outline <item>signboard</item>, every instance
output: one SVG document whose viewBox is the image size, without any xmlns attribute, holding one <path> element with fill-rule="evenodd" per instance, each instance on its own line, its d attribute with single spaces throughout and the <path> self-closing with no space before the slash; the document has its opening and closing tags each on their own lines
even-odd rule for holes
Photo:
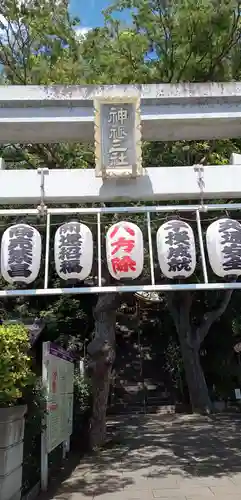
<svg viewBox="0 0 241 500">
<path fill-rule="evenodd" d="M 136 177 L 142 174 L 141 143 L 140 99 L 137 96 L 129 97 L 106 98 L 99 98 L 94 101 L 95 117 L 95 145 L 96 167 L 96 177 Z"/>
<path fill-rule="evenodd" d="M 73 389 L 74 367 L 73 359 L 70 354 L 60 347 L 54 344 L 48 342 L 43 344 L 43 381 L 46 388 L 47 400 L 47 408 L 46 425 L 47 453 L 49 453 L 59 445 L 64 442 L 69 440 L 69 438 L 72 433 L 73 409 Z"/>
<path fill-rule="evenodd" d="M 236 400 L 241 400 L 241 390 L 238 388 L 236 388 L 235 391 L 235 396 Z"/>
</svg>

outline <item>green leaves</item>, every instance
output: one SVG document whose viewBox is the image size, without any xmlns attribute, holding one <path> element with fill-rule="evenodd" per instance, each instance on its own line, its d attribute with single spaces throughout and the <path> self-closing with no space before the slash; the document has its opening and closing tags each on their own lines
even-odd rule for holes
<svg viewBox="0 0 241 500">
<path fill-rule="evenodd" d="M 14 406 L 23 396 L 23 392 L 26 387 L 33 384 L 35 379 L 35 376 L 31 368 L 31 359 L 29 354 L 30 346 L 27 329 L 23 325 L 19 324 L 20 325 L 12 325 L 0 326 L 0 398 L 0 406 Z"/>
<path fill-rule="evenodd" d="M 84 412 L 89 406 L 90 402 L 91 388 L 90 383 L 88 379 L 80 375 L 81 374 L 77 371 L 76 370 L 74 377 L 74 403 L 78 412 Z"/>
<path fill-rule="evenodd" d="M 132 13 L 132 25 L 129 31 L 142 36 L 145 43 L 140 47 L 138 39 L 133 36 L 131 49 L 132 60 L 125 54 L 126 70 L 137 54 L 140 63 L 140 53 L 144 62 L 142 69 L 142 83 L 155 82 L 165 82 L 194 81 L 198 82 L 209 81 L 223 81 L 231 78 L 232 68 L 231 60 L 235 53 L 237 44 L 239 44 L 240 22 L 240 9 L 238 9 L 236 0 L 230 1 L 222 0 L 216 7 L 216 3 L 210 0 L 193 0 L 175 1 L 164 3 L 157 0 L 144 0 L 132 1 L 120 0 L 106 11 L 106 21 L 114 39 L 117 40 L 120 27 L 114 17 L 115 11 L 122 11 L 129 8 Z M 140 70 L 140 66 L 136 70 L 137 75 Z M 137 81 L 141 81 L 139 75 Z"/>
<path fill-rule="evenodd" d="M 71 19 L 66 8 L 63 4 L 54 6 L 46 0 L 28 3 L 24 8 L 18 6 L 18 2 L 14 0 L 5 3 L 0 8 L 0 15 L 7 21 L 2 28 L 2 34 L 0 38 L 0 62 L 4 67 L 6 73 L 10 83 L 33 84 L 64 83 L 66 80 L 66 73 L 72 74 L 74 72 L 80 76 L 79 68 L 77 62 L 78 45 L 74 29 L 76 23 L 75 19 Z"/>
<path fill-rule="evenodd" d="M 63 3 L 56 5 L 46 0 L 35 0 L 19 8 L 17 0 L 9 0 L 1 3 L 0 12 L 7 22 L 1 25 L 5 37 L 0 39 L 0 62 L 3 68 L 2 81 L 7 84 L 68 85 L 71 91 L 71 85 L 128 84 L 132 83 L 143 84 L 188 82 L 228 81 L 241 78 L 240 37 L 240 3 L 235 0 L 215 2 L 211 0 L 189 0 L 166 2 L 158 0 L 120 0 L 105 12 L 105 26 L 88 32 L 84 39 L 77 39 L 75 31 L 78 20 L 72 19 Z M 157 143 L 143 143 L 144 167 L 191 165 L 200 162 L 219 165 L 229 162 L 231 153 L 240 150 L 241 143 L 239 139 L 226 141 L 204 141 Z M 41 165 L 50 168 L 95 168 L 93 144 L 62 144 L 50 144 L 6 145 L 1 152 L 8 162 L 9 168 L 36 168 Z M 48 320 L 48 335 L 57 336 L 64 332 L 65 341 L 63 345 L 68 346 L 72 334 L 80 338 L 80 349 L 84 338 L 89 335 L 92 317 L 89 295 L 87 299 L 83 298 L 45 299 L 24 300 L 25 313 L 38 309 Z M 129 26 L 123 26 L 117 19 L 116 13 L 128 9 L 133 13 Z M 20 305 L 13 302 L 4 305 L 7 316 L 14 310 L 19 310 Z M 203 312 L 203 302 L 196 297 L 193 308 Z M 132 221 L 141 224 L 141 217 L 134 217 Z M 51 286 L 59 285 L 58 280 L 53 278 Z M 111 223 L 110 218 L 106 219 L 106 227 Z M 210 298 L 204 305 L 210 304 Z"/>
</svg>

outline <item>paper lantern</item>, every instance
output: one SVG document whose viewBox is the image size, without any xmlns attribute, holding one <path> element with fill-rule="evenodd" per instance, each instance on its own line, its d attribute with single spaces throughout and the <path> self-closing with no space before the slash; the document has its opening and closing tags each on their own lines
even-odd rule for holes
<svg viewBox="0 0 241 500">
<path fill-rule="evenodd" d="M 1 250 L 1 272 L 4 279 L 10 284 L 17 283 L 22 283 L 31 284 L 37 277 L 39 272 L 41 261 L 41 237 L 37 229 L 26 224 L 17 224 L 8 228 L 4 233 L 2 237 Z"/>
<path fill-rule="evenodd" d="M 68 222 L 60 226 L 56 232 L 55 237 L 54 250 L 56 273 L 64 280 L 78 280 L 82 281 L 86 279 L 91 272 L 93 261 L 93 238 L 90 229 L 85 225 L 77 221 Z"/>
<path fill-rule="evenodd" d="M 206 240 L 208 256 L 211 268 L 216 275 L 220 277 L 231 276 L 237 276 L 241 275 L 241 225 L 238 221 L 227 218 L 222 218 L 212 223 L 208 228 L 206 234 Z"/>
<path fill-rule="evenodd" d="M 157 247 L 158 259 L 161 270 L 164 275 L 165 276 L 170 279 L 181 278 L 187 278 L 191 276 L 195 270 L 196 264 L 196 254 L 194 234 L 192 229 L 189 224 L 181 220 L 170 220 L 163 224 L 157 231 Z"/>
<path fill-rule="evenodd" d="M 136 279 L 142 272 L 144 259 L 143 236 L 139 227 L 131 222 L 122 221 L 115 224 L 110 227 L 106 235 L 106 245 L 107 265 L 111 276 L 118 280 L 125 278 L 126 279 Z"/>
</svg>

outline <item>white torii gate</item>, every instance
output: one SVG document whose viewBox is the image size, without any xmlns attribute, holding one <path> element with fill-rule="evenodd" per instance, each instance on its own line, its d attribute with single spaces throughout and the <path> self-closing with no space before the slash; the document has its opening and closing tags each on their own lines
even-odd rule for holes
<svg viewBox="0 0 241 500">
<path fill-rule="evenodd" d="M 4 161 L 0 160 L 0 205 L 31 205 L 37 208 L 15 209 L 0 209 L 0 216 L 39 215 L 39 203 L 46 205 L 46 251 L 44 288 L 33 290 L 0 290 L 0 296 L 46 295 L 121 292 L 226 289 L 241 289 L 241 283 L 209 283 L 202 236 L 200 210 L 241 210 L 241 204 L 235 203 L 224 205 L 178 205 L 178 211 L 196 212 L 196 217 L 203 272 L 203 283 L 155 285 L 151 233 L 151 214 L 159 212 L 173 212 L 177 210 L 176 206 L 115 207 L 109 208 L 51 208 L 51 204 L 57 205 L 75 203 L 83 204 L 96 202 L 145 201 L 225 199 L 237 199 L 241 197 L 241 155 L 232 155 L 231 165 L 196 167 L 198 166 L 146 168 L 143 175 L 135 179 L 106 179 L 96 178 L 94 169 L 14 170 L 5 169 Z M 141 97 L 142 140 L 156 141 L 234 138 L 241 136 L 241 82 L 222 84 L 214 83 L 200 84 L 156 85 L 84 87 L 80 86 L 53 86 L 49 87 L 27 86 L 0 86 L 0 143 L 32 143 L 81 142 L 94 140 L 94 118 L 93 99 L 113 93 L 123 95 L 138 91 Z M 97 218 L 98 270 L 98 286 L 69 288 L 48 288 L 49 247 L 50 237 L 50 219 L 56 215 L 95 213 Z M 146 213 L 150 262 L 150 285 L 102 286 L 101 265 L 101 213 L 140 213 Z"/>
<path fill-rule="evenodd" d="M 114 94 L 128 96 L 137 92 L 141 95 L 141 102 L 142 138 L 148 141 L 164 141 L 231 138 L 240 137 L 241 126 L 240 122 L 241 114 L 241 82 L 232 83 L 174 84 L 87 86 L 0 86 L 0 143 L 16 142 L 23 143 L 92 142 L 94 135 L 94 112 L 93 101 L 96 97 Z"/>
</svg>

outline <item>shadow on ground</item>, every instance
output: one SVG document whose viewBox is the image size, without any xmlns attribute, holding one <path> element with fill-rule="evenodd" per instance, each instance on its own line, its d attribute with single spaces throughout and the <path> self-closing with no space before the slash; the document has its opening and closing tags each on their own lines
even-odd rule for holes
<svg viewBox="0 0 241 500">
<path fill-rule="evenodd" d="M 207 478 L 211 476 L 216 478 L 229 477 L 241 473 L 241 417 L 234 415 L 230 416 L 218 415 L 209 417 L 173 415 L 167 416 L 147 415 L 149 416 L 124 416 L 110 422 L 109 429 L 120 431 L 120 444 L 105 449 L 98 453 L 85 456 L 76 466 L 68 479 L 64 478 L 61 486 L 57 489 L 55 484 L 54 499 L 68 500 L 72 493 L 80 493 L 87 498 L 91 498 L 108 493 L 121 492 L 124 488 L 135 487 L 143 488 L 146 481 L 152 481 L 161 480 L 165 481 L 183 478 Z M 53 488 L 43 499 L 53 498 Z"/>
</svg>

